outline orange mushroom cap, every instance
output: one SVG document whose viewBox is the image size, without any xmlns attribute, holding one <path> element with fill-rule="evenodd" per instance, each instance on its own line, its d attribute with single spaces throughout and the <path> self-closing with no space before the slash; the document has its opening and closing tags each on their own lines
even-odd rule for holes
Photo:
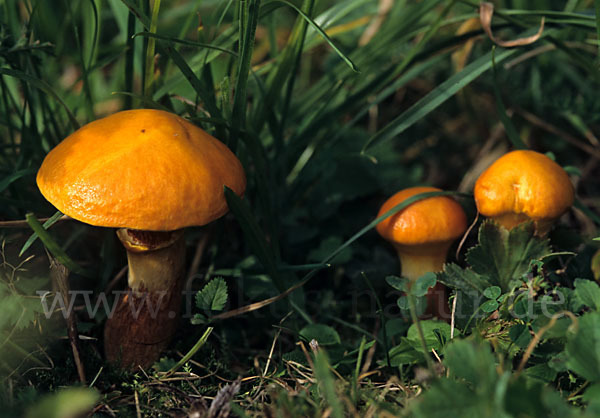
<svg viewBox="0 0 600 418">
<path fill-rule="evenodd" d="M 529 219 L 544 223 L 550 222 L 558 218 L 574 203 L 574 188 L 567 174 L 559 165 L 543 154 L 534 151 L 524 150 L 516 150 L 508 153 L 501 157 L 482 173 L 475 184 L 474 193 L 475 202 L 480 213 L 485 216 L 495 218 L 505 227 L 510 228 Z"/>
<path fill-rule="evenodd" d="M 459 203 L 449 197 L 443 196 L 436 196 L 417 201 L 399 212 L 385 219 L 376 226 L 378 233 L 385 239 L 391 242 L 396 246 L 408 251 L 413 247 L 416 253 L 425 248 L 434 247 L 442 248 L 444 258 L 445 253 L 452 242 L 463 234 L 467 227 L 467 221 L 465 213 Z M 421 193 L 438 191 L 442 190 L 432 187 L 414 187 L 400 191 L 388 199 L 382 206 L 379 212 L 378 217 L 410 197 Z"/>
<path fill-rule="evenodd" d="M 193 225 L 204 225 L 224 215 L 228 210 L 222 186 L 227 186 L 240 196 L 245 192 L 246 180 L 243 168 L 239 160 L 223 143 L 179 116 L 159 110 L 141 109 L 120 112 L 87 124 L 66 138 L 47 155 L 37 175 L 37 184 L 44 197 L 66 215 L 92 225 L 155 231 L 170 231 Z"/>
</svg>

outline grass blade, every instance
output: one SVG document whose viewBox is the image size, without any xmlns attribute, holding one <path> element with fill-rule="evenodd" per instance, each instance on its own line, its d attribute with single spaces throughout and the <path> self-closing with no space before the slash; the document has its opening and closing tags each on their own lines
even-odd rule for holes
<svg viewBox="0 0 600 418">
<path fill-rule="evenodd" d="M 260 0 L 250 0 L 246 11 L 246 1 L 240 2 L 240 32 L 243 32 L 243 36 L 240 40 L 240 54 L 238 62 L 237 77 L 233 101 L 233 105 L 231 118 L 233 131 L 230 143 L 230 146 L 235 153 L 236 147 L 240 130 L 244 128 L 246 122 L 247 84 L 250 73 L 252 54 L 254 48 L 255 36 L 258 23 Z"/>
<path fill-rule="evenodd" d="M 257 257 L 263 265 L 279 291 L 283 292 L 285 287 L 280 277 L 274 255 L 262 232 L 247 203 L 238 196 L 229 188 L 225 186 L 225 196 L 230 210 L 238 221 L 247 239 L 250 246 Z"/>
<path fill-rule="evenodd" d="M 165 375 L 166 378 L 171 375 L 191 359 L 196 352 L 205 344 L 208 339 L 214 328 L 212 327 L 208 327 L 203 334 L 198 340 L 195 344 L 182 359 L 169 370 Z"/>
<path fill-rule="evenodd" d="M 23 177 L 27 175 L 36 173 L 37 170 L 36 170 L 32 168 L 27 168 L 29 169 L 24 169 L 16 171 L 0 181 L 0 193 L 4 191 L 7 188 L 15 181 L 22 177 Z"/>
<path fill-rule="evenodd" d="M 421 121 L 424 117 L 482 74 L 491 68 L 492 64 L 490 52 L 468 65 L 461 71 L 448 79 L 437 87 L 374 135 L 366 142 L 363 148 L 362 153 L 369 149 L 389 140 L 400 134 L 417 122 Z M 496 58 L 496 62 L 501 62 L 518 52 L 517 48 L 516 49 L 503 50 Z"/>
<path fill-rule="evenodd" d="M 359 73 L 360 71 L 351 59 L 338 48 L 332 40 L 319 25 L 299 8 L 293 4 L 285 0 L 271 0 L 263 6 L 263 10 L 261 10 L 261 16 L 272 12 L 278 8 L 285 6 L 287 6 L 293 9 L 307 22 L 316 30 L 344 62 L 355 72 Z"/>
<path fill-rule="evenodd" d="M 192 41 L 159 35 L 155 33 L 147 32 L 140 32 L 133 35 L 134 38 L 140 36 L 148 37 L 166 41 L 173 43 L 177 43 L 188 46 L 199 48 L 204 48 L 222 52 L 226 53 L 235 57 L 239 55 L 234 51 L 211 44 L 196 42 Z"/>
<path fill-rule="evenodd" d="M 496 47 L 494 46 L 492 50 L 492 63 L 493 83 L 493 87 L 498 114 L 508 137 L 515 149 L 519 149 L 523 150 L 528 148 L 522 140 L 510 118 L 508 117 L 504 103 L 503 103 L 497 77 L 497 73 L 495 59 L 495 55 Z"/>
<path fill-rule="evenodd" d="M 331 409 L 331 416 L 335 418 L 343 418 L 344 414 L 342 404 L 336 390 L 335 380 L 333 375 L 330 370 L 331 366 L 327 354 L 323 349 L 316 351 L 314 365 L 314 373 L 322 396 Z"/>
<path fill-rule="evenodd" d="M 33 233 L 28 239 L 23 246 L 18 256 L 21 257 L 37 239 L 38 237 L 37 233 Z M 44 222 L 43 227 L 46 230 L 56 223 L 63 215 L 59 210 L 53 216 Z"/>
<path fill-rule="evenodd" d="M 145 96 L 151 97 L 152 93 L 152 87 L 154 80 L 154 65 L 155 43 L 155 38 L 149 36 L 147 44 L 145 64 L 145 74 L 143 91 Z M 156 34 L 159 9 L 160 11 L 161 0 L 154 0 L 152 7 L 152 13 L 149 33 Z"/>
<path fill-rule="evenodd" d="M 86 277 L 93 277 L 92 273 L 82 267 L 70 258 L 54 240 L 42 225 L 32 213 L 27 213 L 26 218 L 27 222 L 31 228 L 38 236 L 50 253 L 63 265 L 71 271 Z"/>
<path fill-rule="evenodd" d="M 45 93 L 49 95 L 57 101 L 61 105 L 62 105 L 66 112 L 73 129 L 77 130 L 80 126 L 75 117 L 66 104 L 47 82 L 39 79 L 21 71 L 5 68 L 0 68 L 0 74 L 7 75 L 21 80 L 31 84 Z"/>
<path fill-rule="evenodd" d="M 203 83 L 196 75 L 179 52 L 174 49 L 172 45 L 168 45 L 166 48 L 161 48 L 173 61 L 194 89 L 194 90 L 203 102 L 212 117 L 222 119 L 221 113 L 216 104 L 214 96 L 208 94 Z"/>
</svg>

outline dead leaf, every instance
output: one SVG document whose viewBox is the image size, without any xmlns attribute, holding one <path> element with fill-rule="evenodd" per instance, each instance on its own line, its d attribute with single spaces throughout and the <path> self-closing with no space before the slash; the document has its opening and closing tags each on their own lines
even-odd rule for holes
<svg viewBox="0 0 600 418">
<path fill-rule="evenodd" d="M 514 47 L 532 44 L 538 40 L 543 32 L 545 20 L 542 16 L 540 27 L 537 33 L 531 36 L 517 39 L 510 41 L 504 41 L 497 38 L 493 35 L 491 28 L 491 23 L 494 9 L 494 5 L 489 2 L 481 2 L 479 9 L 481 24 L 485 32 L 493 42 L 502 47 Z"/>
</svg>

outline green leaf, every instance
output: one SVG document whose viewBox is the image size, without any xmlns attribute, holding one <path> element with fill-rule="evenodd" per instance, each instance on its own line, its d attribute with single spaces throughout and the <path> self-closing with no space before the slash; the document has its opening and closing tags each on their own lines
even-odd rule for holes
<svg viewBox="0 0 600 418">
<path fill-rule="evenodd" d="M 410 311 L 410 301 L 408 296 L 402 295 L 397 300 L 397 305 L 401 310 L 403 315 L 408 318 L 411 316 Z M 427 308 L 427 301 L 426 297 L 414 297 L 415 307 L 415 312 L 418 317 L 422 316 L 425 312 Z"/>
<path fill-rule="evenodd" d="M 444 271 L 438 274 L 438 280 L 447 286 L 467 293 L 474 292 L 481 294 L 490 286 L 489 279 L 488 278 L 477 273 L 471 269 L 464 269 L 453 263 L 444 264 Z"/>
<path fill-rule="evenodd" d="M 586 306 L 596 311 L 600 311 L 600 286 L 595 282 L 590 280 L 582 279 L 577 279 L 574 281 L 575 289 L 575 296 Z"/>
<path fill-rule="evenodd" d="M 324 346 L 340 344 L 341 340 L 339 335 L 336 330 L 329 326 L 321 324 L 309 324 L 300 330 L 299 335 L 306 339 L 307 341 L 316 340 L 319 344 Z"/>
<path fill-rule="evenodd" d="M 540 382 L 523 377 L 517 378 L 509 372 L 500 373 L 496 371 L 496 361 L 487 343 L 481 344 L 464 340 L 455 340 L 446 347 L 444 362 L 450 373 L 450 378 L 442 377 L 432 384 L 429 390 L 425 391 L 413 406 L 414 416 L 426 418 L 454 416 L 478 418 L 483 417 L 493 418 L 528 417 L 571 417 L 580 416 L 577 409 L 569 406 L 556 392 Z"/>
<path fill-rule="evenodd" d="M 444 363 L 448 368 L 451 375 L 464 380 L 474 387 L 480 386 L 488 388 L 494 386 L 498 378 L 498 374 L 496 370 L 495 359 L 487 342 L 483 343 L 477 343 L 465 340 L 455 340 L 447 346 L 445 352 Z"/>
<path fill-rule="evenodd" d="M 389 350 L 390 365 L 393 367 L 396 367 L 408 364 L 413 364 L 418 363 L 423 361 L 423 354 L 416 350 L 410 342 L 406 338 L 402 338 L 399 344 Z"/>
<path fill-rule="evenodd" d="M 0 320 L 0 331 L 5 331 L 9 334 L 13 330 L 20 330 L 25 328 L 33 323 L 39 314 L 43 312 L 43 307 L 39 297 L 30 295 L 25 295 L 18 293 L 11 287 L 0 280 L 0 305 L 1 311 Z M 2 340 L 0 340 L 0 349 L 2 346 Z"/>
<path fill-rule="evenodd" d="M 444 284 L 456 290 L 456 297 L 457 299 L 455 317 L 457 326 L 464 330 L 469 325 L 474 327 L 474 322 L 471 320 L 473 316 L 481 316 L 481 311 L 477 310 L 485 300 L 483 293 L 491 284 L 489 278 L 480 275 L 469 268 L 463 269 L 455 264 L 451 263 L 444 266 L 444 271 L 438 274 L 438 280 Z"/>
<path fill-rule="evenodd" d="M 530 342 L 532 338 L 531 334 L 527 326 L 523 324 L 517 324 L 512 326 L 509 330 L 509 337 L 513 342 L 517 346 L 523 349 L 527 347 Z"/>
<path fill-rule="evenodd" d="M 491 313 L 495 311 L 499 307 L 499 303 L 495 300 L 489 300 L 485 302 L 480 306 L 481 310 L 486 313 Z"/>
<path fill-rule="evenodd" d="M 557 371 L 549 367 L 547 363 L 542 363 L 527 368 L 523 371 L 523 375 L 530 379 L 534 379 L 540 381 L 544 383 L 550 383 L 555 380 L 557 375 Z"/>
<path fill-rule="evenodd" d="M 600 383 L 600 313 L 595 312 L 582 315 L 578 321 L 578 328 L 577 332 L 569 337 L 566 346 L 566 352 L 568 356 L 567 365 L 569 369 L 590 381 L 596 383 Z"/>
<path fill-rule="evenodd" d="M 205 315 L 196 313 L 190 320 L 190 321 L 192 325 L 203 325 L 209 323 L 209 320 Z"/>
<path fill-rule="evenodd" d="M 394 318 L 386 321 L 386 330 L 388 338 L 392 338 L 395 336 L 403 334 L 407 331 L 409 325 L 405 319 L 401 318 Z"/>
<path fill-rule="evenodd" d="M 220 311 L 224 309 L 228 296 L 228 291 L 226 283 L 223 278 L 218 277 L 213 279 L 203 287 L 203 289 L 196 294 L 196 305 L 200 310 Z"/>
<path fill-rule="evenodd" d="M 61 389 L 51 394 L 44 396 L 41 401 L 27 410 L 25 418 L 59 418 L 80 416 L 88 414 L 101 397 L 96 390 L 90 388 L 70 387 L 72 388 Z"/>
<path fill-rule="evenodd" d="M 494 300 L 498 299 L 502 292 L 500 287 L 496 286 L 493 286 L 486 288 L 483 293 L 483 294 L 486 298 Z"/>
<path fill-rule="evenodd" d="M 432 272 L 429 272 L 424 275 L 418 278 L 415 282 L 410 288 L 410 293 L 417 297 L 421 297 L 426 295 L 429 288 L 435 287 L 437 281 L 436 274 Z"/>
<path fill-rule="evenodd" d="M 407 278 L 390 275 L 385 278 L 386 283 L 395 289 L 402 292 L 407 292 L 410 286 L 410 282 Z"/>
<path fill-rule="evenodd" d="M 432 349 L 439 351 L 445 342 L 450 340 L 450 325 L 446 322 L 435 320 L 428 320 L 424 321 L 420 321 L 428 352 Z M 422 353 L 423 351 L 422 345 L 416 324 L 412 324 L 407 333 L 407 340 L 412 346 L 416 350 Z"/>
<path fill-rule="evenodd" d="M 473 270 L 481 275 L 489 278 L 491 283 L 500 287 L 503 292 L 510 292 L 510 281 L 521 277 L 528 272 L 531 260 L 539 260 L 551 253 L 548 240 L 534 236 L 534 224 L 526 223 L 518 226 L 509 231 L 488 220 L 483 223 L 479 230 L 479 244 L 468 251 L 466 258 Z"/>
<path fill-rule="evenodd" d="M 589 403 L 596 403 L 596 404 L 600 403 L 600 383 L 596 383 L 588 387 L 585 391 L 584 396 L 583 394 L 583 399 Z"/>
</svg>

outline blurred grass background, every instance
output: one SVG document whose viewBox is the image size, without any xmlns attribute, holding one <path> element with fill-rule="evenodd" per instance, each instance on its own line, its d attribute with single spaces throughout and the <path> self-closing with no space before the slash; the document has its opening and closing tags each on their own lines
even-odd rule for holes
<svg viewBox="0 0 600 418">
<path fill-rule="evenodd" d="M 498 38 L 512 39 L 536 33 L 543 15 L 546 24 L 541 38 L 533 44 L 511 49 L 496 48 L 480 27 L 476 1 L 311 0 L 143 1 L 139 0 L 37 1 L 0 1 L 0 221 L 22 221 L 28 211 L 45 218 L 56 213 L 36 189 L 35 174 L 47 152 L 79 126 L 122 109 L 147 107 L 169 110 L 186 117 L 228 145 L 241 158 L 249 178 L 245 201 L 261 232 L 259 238 L 246 235 L 238 217 L 230 215 L 211 226 L 187 230 L 190 285 L 197 291 L 215 275 L 228 280 L 230 309 L 273 296 L 299 281 L 313 264 L 320 262 L 373 219 L 384 199 L 401 188 L 424 184 L 468 193 L 483 168 L 512 147 L 518 137 L 531 149 L 550 153 L 571 172 L 583 210 L 598 214 L 600 146 L 598 140 L 599 98 L 597 1 L 499 1 L 492 28 Z M 3 247 L 0 318 L 0 400 L 18 410 L 30 399 L 77 380 L 60 321 L 43 319 L 35 291 L 50 288 L 44 249 L 38 241 L 20 259 L 17 254 L 31 233 L 24 225 L 0 228 Z M 383 296 L 388 292 L 382 278 L 399 270 L 394 252 L 372 231 L 343 251 L 290 299 L 297 308 L 280 330 L 279 354 L 293 353 L 299 330 L 311 322 L 333 326 L 341 333 L 343 343 L 330 349 L 335 362 L 356 348 L 363 335 L 370 336 L 381 328 L 372 301 L 357 296 L 368 290 L 364 274 Z M 259 373 L 280 320 L 291 310 L 284 300 L 263 310 L 219 323 L 200 361 L 229 378 Z M 112 231 L 68 221 L 55 224 L 51 235 L 75 261 L 96 273 L 94 280 L 71 275 L 73 289 L 104 291 L 126 261 Z M 101 370 L 102 314 L 91 318 L 80 312 L 80 332 L 93 338 L 82 342 L 89 374 L 98 374 L 97 389 L 110 394 L 119 376 Z M 580 249 L 589 262 L 594 246 L 584 244 L 598 232 L 592 219 L 577 208 L 564 217 L 557 249 Z M 167 355 L 175 359 L 190 348 L 203 330 L 182 322 L 180 337 Z M 388 295 L 381 300 L 393 316 L 396 294 Z M 476 215 L 473 203 L 463 199 L 470 220 Z M 201 393 L 211 393 L 219 382 L 214 377 Z M 124 404 L 134 411 L 130 396 Z M 276 402 L 292 402 L 283 395 Z"/>
</svg>

